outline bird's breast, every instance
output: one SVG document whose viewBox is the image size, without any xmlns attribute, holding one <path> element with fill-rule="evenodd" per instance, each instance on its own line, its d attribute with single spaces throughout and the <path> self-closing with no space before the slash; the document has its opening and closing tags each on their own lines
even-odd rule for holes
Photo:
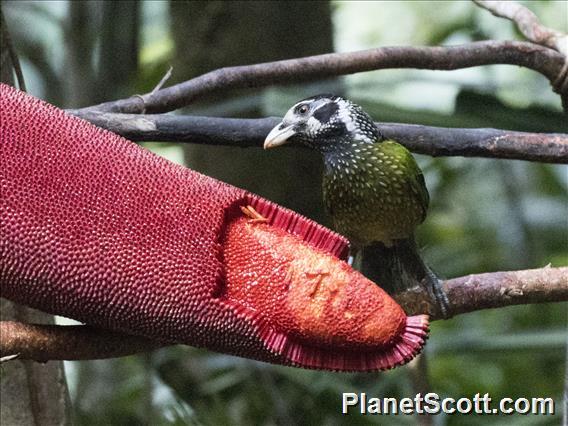
<svg viewBox="0 0 568 426">
<path fill-rule="evenodd" d="M 368 158 L 356 158 L 352 156 L 345 156 L 327 165 L 324 174 L 323 183 L 324 203 L 334 222 L 336 230 L 347 237 L 353 242 L 364 245 L 377 241 L 388 242 L 393 239 L 405 238 L 411 235 L 416 227 L 421 221 L 422 209 L 421 202 L 411 188 L 404 173 L 399 173 L 399 166 L 391 159 L 377 155 L 373 155 Z"/>
</svg>

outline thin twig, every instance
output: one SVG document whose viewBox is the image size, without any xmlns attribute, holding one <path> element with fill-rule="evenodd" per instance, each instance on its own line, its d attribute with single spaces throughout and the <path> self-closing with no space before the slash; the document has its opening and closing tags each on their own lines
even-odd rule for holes
<svg viewBox="0 0 568 426">
<path fill-rule="evenodd" d="M 171 65 L 169 68 L 158 84 L 157 84 L 151 92 L 151 94 L 154 94 L 155 93 L 162 88 L 162 87 L 172 75 L 173 68 Z"/>
<path fill-rule="evenodd" d="M 565 57 L 568 56 L 568 34 L 552 29 L 545 27 L 534 13 L 526 7 L 514 1 L 501 1 L 473 0 L 477 5 L 489 11 L 495 16 L 508 19 L 515 23 L 518 29 L 529 41 L 555 50 L 563 54 Z"/>
<path fill-rule="evenodd" d="M 19 354 L 12 354 L 14 355 L 9 355 L 1 357 L 0 360 L 0 364 L 6 362 L 16 359 L 19 357 Z M 0 329 L 1 331 L 1 327 Z"/>
<path fill-rule="evenodd" d="M 256 88 L 279 84 L 286 84 L 319 80 L 336 76 L 383 69 L 400 68 L 410 68 L 436 70 L 451 70 L 491 64 L 506 64 L 522 66 L 539 72 L 552 82 L 557 80 L 564 64 L 565 57 L 557 51 L 526 42 L 506 41 L 483 41 L 455 46 L 431 47 L 384 47 L 355 52 L 333 53 L 252 65 L 221 68 L 176 85 L 165 88 L 156 92 L 88 107 L 85 109 L 108 112 L 139 113 L 146 109 L 149 113 L 168 112 L 185 106 L 207 94 L 238 88 Z M 565 98 L 568 94 L 561 92 Z"/>
<path fill-rule="evenodd" d="M 396 140 L 414 152 L 434 156 L 460 156 L 516 159 L 552 163 L 568 163 L 568 135 L 560 133 L 549 134 L 520 132 L 492 129 L 447 128 L 391 123 L 376 123 L 385 137 Z M 85 119 L 96 125 L 135 141 L 168 141 L 244 147 L 261 147 L 268 132 L 280 121 L 276 118 L 241 119 L 170 115 L 165 114 L 145 115 L 104 113 L 85 110 L 71 110 L 70 113 Z"/>
<path fill-rule="evenodd" d="M 551 83 L 553 90 L 561 96 L 564 111 L 568 114 L 568 34 L 548 28 L 542 25 L 536 15 L 526 7 L 516 2 L 508 0 L 503 1 L 472 0 L 477 5 L 489 11 L 495 16 L 508 19 L 515 23 L 520 32 L 530 41 L 536 44 L 550 48 L 555 50 L 562 54 L 564 63 L 557 73 L 556 78 L 549 79 Z"/>
<path fill-rule="evenodd" d="M 0 323 L 0 357 L 19 353 L 19 359 L 32 359 L 38 361 L 62 359 L 71 360 L 94 359 L 123 356 L 156 349 L 167 344 L 141 338 L 92 328 L 88 326 L 69 326 L 35 325 L 4 321 Z M 451 303 L 453 316 L 479 310 L 514 305 L 568 301 L 568 268 L 553 268 L 548 267 L 540 269 L 480 274 L 451 279 L 443 283 Z M 410 315 L 429 312 L 433 320 L 440 319 L 438 314 L 429 311 L 430 307 L 426 294 L 419 288 L 414 288 L 397 297 Z"/>
</svg>

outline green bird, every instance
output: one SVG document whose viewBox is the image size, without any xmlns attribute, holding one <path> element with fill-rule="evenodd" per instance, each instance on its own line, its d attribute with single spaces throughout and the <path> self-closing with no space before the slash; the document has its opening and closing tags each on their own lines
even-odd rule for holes
<svg viewBox="0 0 568 426">
<path fill-rule="evenodd" d="M 422 172 L 410 152 L 403 146 L 395 141 L 385 139 L 371 118 L 361 107 L 342 97 L 330 95 L 319 95 L 297 102 L 286 114 L 281 122 L 268 135 L 264 143 L 265 149 L 289 143 L 298 143 L 320 152 L 324 161 L 323 190 L 324 204 L 333 220 L 335 229 L 350 240 L 353 254 L 364 251 L 363 272 L 394 294 L 417 284 L 422 284 L 445 318 L 449 312 L 449 302 L 441 287 L 440 281 L 421 259 L 414 236 L 415 228 L 426 219 L 429 197 Z"/>
</svg>

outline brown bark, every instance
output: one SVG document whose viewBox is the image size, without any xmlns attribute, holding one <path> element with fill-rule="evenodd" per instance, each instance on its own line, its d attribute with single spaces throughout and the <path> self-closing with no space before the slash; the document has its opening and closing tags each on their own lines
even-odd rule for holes
<svg viewBox="0 0 568 426">
<path fill-rule="evenodd" d="M 127 355 L 152 350 L 164 345 L 147 339 L 101 330 L 97 330 L 87 326 L 47 326 L 24 324 L 17 322 L 0 322 L 0 357 L 19 354 L 19 359 L 31 359 L 39 361 L 62 359 L 70 360 L 107 358 Z M 451 312 L 453 316 L 485 309 L 525 304 L 568 301 L 568 267 L 556 268 L 547 267 L 539 269 L 479 274 L 456 278 L 445 281 L 443 285 L 451 304 Z M 429 313 L 432 320 L 440 319 L 439 313 L 434 311 L 424 292 L 419 288 L 414 288 L 396 297 L 410 315 L 421 313 Z"/>
<path fill-rule="evenodd" d="M 80 360 L 110 358 L 125 356 L 154 349 L 164 345 L 144 338 L 126 335 L 81 325 L 67 326 L 28 324 L 11 321 L 2 321 L 0 327 L 2 356 L 17 355 L 17 359 L 32 359 L 39 362 L 46 362 L 53 359 Z"/>
<path fill-rule="evenodd" d="M 552 134 L 519 132 L 494 129 L 444 128 L 427 126 L 392 123 L 376 123 L 385 137 L 396 140 L 413 152 L 434 156 L 457 156 L 514 159 L 547 163 L 568 163 L 568 135 L 561 133 Z M 261 147 L 268 132 L 280 121 L 276 118 L 244 119 L 167 115 L 144 115 L 107 113 L 82 110 L 71 110 L 70 112 L 97 125 L 134 141 L 168 141 L 236 147 Z M 274 172 L 278 164 L 271 161 L 270 171 Z M 234 154 L 239 156 L 248 151 L 240 150 Z M 293 165 L 284 163 L 283 168 L 287 170 Z M 271 151 L 259 153 L 267 157 Z"/>
<path fill-rule="evenodd" d="M 558 84 L 559 78 L 566 74 L 564 55 L 554 50 L 527 42 L 505 41 L 482 41 L 454 46 L 422 47 L 401 46 L 376 48 L 357 52 L 335 53 L 251 65 L 227 67 L 206 73 L 185 82 L 148 94 L 88 107 L 97 111 L 135 113 L 147 112 L 154 113 L 171 111 L 187 105 L 204 96 L 230 89 L 267 87 L 271 85 L 297 83 L 374 70 L 396 68 L 410 68 L 436 70 L 453 70 L 485 65 L 500 64 L 516 65 L 531 69 L 545 76 L 564 99 L 568 96 L 564 91 L 565 87 Z"/>
<path fill-rule="evenodd" d="M 548 28 L 542 25 L 537 17 L 531 10 L 517 2 L 513 1 L 494 1 L 472 0 L 479 6 L 488 10 L 495 16 L 508 19 L 515 23 L 520 32 L 530 41 L 556 50 L 566 55 L 568 54 L 568 34 Z"/>
<path fill-rule="evenodd" d="M 0 393 L 1 397 L 0 412 L 0 425 L 71 425 L 71 404 L 69 399 L 64 370 L 62 361 L 52 362 L 45 366 L 32 362 L 34 357 L 26 358 L 22 357 L 22 359 L 2 365 L 2 376 L 0 382 Z M 9 322 L 5 320 L 14 320 L 23 325 L 23 322 L 32 322 L 46 324 L 53 324 L 53 316 L 25 307 L 0 299 L 1 320 L 0 333 L 0 346 L 4 345 L 4 339 L 10 335 L 6 335 L 3 325 Z M 36 357 L 40 354 L 42 349 L 36 346 Z"/>
</svg>

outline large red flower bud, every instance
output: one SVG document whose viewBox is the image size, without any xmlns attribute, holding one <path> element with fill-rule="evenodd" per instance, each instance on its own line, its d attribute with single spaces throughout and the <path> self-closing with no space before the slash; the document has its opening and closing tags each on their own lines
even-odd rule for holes
<svg viewBox="0 0 568 426">
<path fill-rule="evenodd" d="M 426 316 L 408 317 L 386 293 L 343 262 L 348 244 L 343 238 L 312 221 L 257 196 L 169 162 L 112 133 L 103 130 L 6 85 L 1 85 L 0 202 L 0 296 L 55 314 L 66 316 L 92 325 L 172 343 L 182 343 L 279 364 L 339 370 L 373 370 L 389 368 L 406 362 L 419 352 L 426 338 L 427 320 Z"/>
</svg>

